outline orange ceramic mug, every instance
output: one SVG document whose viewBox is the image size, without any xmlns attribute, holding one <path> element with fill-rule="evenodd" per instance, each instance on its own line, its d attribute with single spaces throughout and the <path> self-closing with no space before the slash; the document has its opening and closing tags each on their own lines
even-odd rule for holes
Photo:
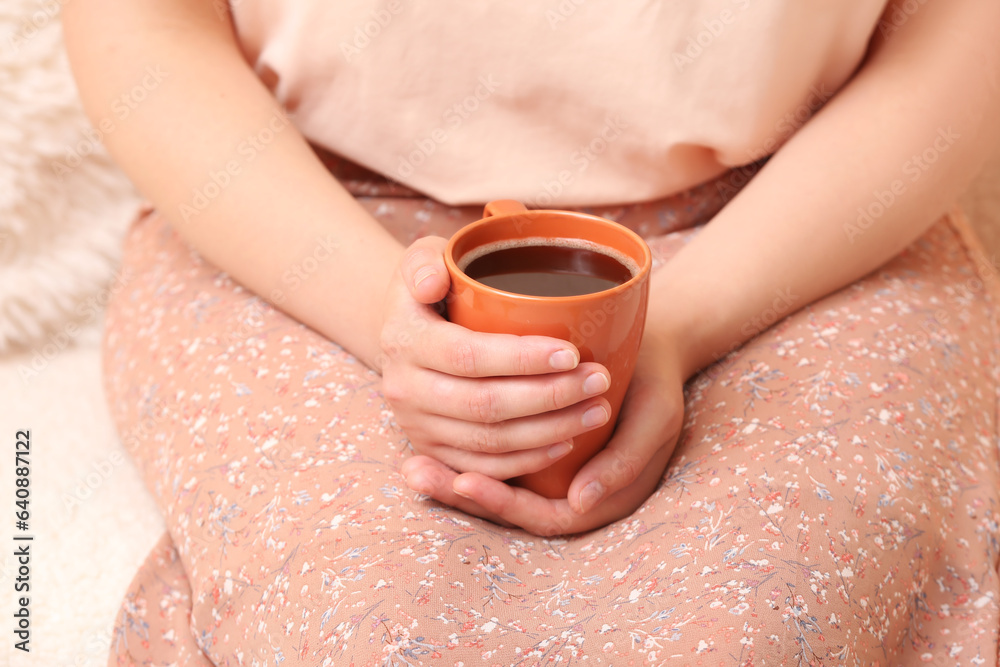
<svg viewBox="0 0 1000 667">
<path fill-rule="evenodd" d="M 483 218 L 459 230 L 448 242 L 444 258 L 452 281 L 447 306 L 449 320 L 476 332 L 550 336 L 572 342 L 580 352 L 581 362 L 598 362 L 610 372 L 611 386 L 603 396 L 610 402 L 613 411 L 607 424 L 573 438 L 573 451 L 545 469 L 510 481 L 549 498 L 565 498 L 574 475 L 610 440 L 635 366 L 646 317 L 651 254 L 642 237 L 612 221 L 582 213 L 553 210 L 528 210 L 517 201 L 499 200 L 486 205 Z M 601 291 L 574 296 L 534 296 L 495 289 L 469 277 L 464 270 L 470 259 L 482 255 L 485 248 L 536 243 L 543 245 L 584 245 L 622 260 L 629 270 L 626 281 Z"/>
</svg>

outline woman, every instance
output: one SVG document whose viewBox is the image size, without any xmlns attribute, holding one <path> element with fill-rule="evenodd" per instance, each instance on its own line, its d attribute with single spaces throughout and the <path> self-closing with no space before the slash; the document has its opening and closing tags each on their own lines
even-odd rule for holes
<svg viewBox="0 0 1000 667">
<path fill-rule="evenodd" d="M 239 2 L 78 0 L 65 8 L 67 43 L 85 106 L 96 125 L 112 119 L 107 147 L 153 204 L 127 235 L 124 262 L 135 278 L 110 307 L 105 349 L 108 398 L 119 428 L 170 526 L 125 596 L 112 664 L 529 664 L 585 658 L 596 664 L 996 664 L 998 623 L 995 274 L 956 216 L 941 216 L 979 168 L 996 134 L 1000 56 L 992 36 L 1000 8 L 987 0 L 825 3 L 747 2 L 504 5 L 363 3 L 341 8 L 249 0 Z M 575 477 L 567 498 L 550 501 L 503 482 L 564 455 L 576 435 L 607 421 L 607 372 L 561 340 L 476 334 L 442 320 L 433 307 L 449 287 L 441 258 L 444 238 L 498 197 L 598 212 L 646 234 L 658 259 L 641 359 L 612 442 Z M 121 119 L 112 110 L 152 69 L 161 81 Z M 310 142 L 401 182 L 396 184 L 314 154 Z"/>
</svg>

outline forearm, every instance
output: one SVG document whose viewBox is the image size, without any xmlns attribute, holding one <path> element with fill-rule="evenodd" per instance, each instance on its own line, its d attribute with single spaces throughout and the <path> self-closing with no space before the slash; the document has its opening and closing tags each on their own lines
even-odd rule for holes
<svg viewBox="0 0 1000 667">
<path fill-rule="evenodd" d="M 110 152 L 137 185 L 188 243 L 242 284 L 302 322 L 344 346 L 371 366 L 378 356 L 377 333 L 385 288 L 403 249 L 329 174 L 242 57 L 227 16 L 218 16 L 216 3 L 193 0 L 158 1 L 76 0 L 66 6 L 63 17 L 67 46 L 85 108 L 96 127 L 103 121 L 114 124 L 105 141 Z M 138 86 L 143 89 L 141 102 L 129 94 Z"/>
<path fill-rule="evenodd" d="M 995 3 L 974 0 L 930 1 L 884 42 L 876 44 L 868 60 L 852 81 L 776 153 L 756 177 L 703 231 L 653 278 L 649 331 L 680 339 L 688 365 L 686 376 L 718 359 L 771 323 L 761 317 L 770 310 L 791 312 L 872 272 L 921 235 L 949 206 L 971 180 L 996 141 L 996 125 L 1000 112 L 1000 62 L 991 27 L 1000 24 L 1000 13 Z"/>
</svg>

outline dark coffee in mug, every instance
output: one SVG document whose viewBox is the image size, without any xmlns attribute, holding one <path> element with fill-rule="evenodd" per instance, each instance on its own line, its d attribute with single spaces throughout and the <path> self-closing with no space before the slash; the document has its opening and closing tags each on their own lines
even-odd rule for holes
<svg viewBox="0 0 1000 667">
<path fill-rule="evenodd" d="M 492 288 L 518 294 L 546 297 L 576 296 L 603 291 L 628 282 L 638 270 L 633 261 L 612 249 L 603 247 L 586 240 L 528 238 L 489 244 L 478 248 L 462 259 L 459 267 L 471 278 Z"/>
</svg>

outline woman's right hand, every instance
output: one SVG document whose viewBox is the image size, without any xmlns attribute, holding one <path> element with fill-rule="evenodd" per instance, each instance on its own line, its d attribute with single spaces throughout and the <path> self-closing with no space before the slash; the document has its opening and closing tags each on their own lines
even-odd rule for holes
<svg viewBox="0 0 1000 667">
<path fill-rule="evenodd" d="M 442 257 L 446 239 L 426 236 L 409 246 L 387 291 L 380 342 L 382 351 L 379 365 L 383 378 L 383 392 L 416 452 L 436 459 L 458 472 L 478 472 L 500 480 L 543 469 L 569 452 L 573 437 L 605 424 L 611 413 L 609 402 L 600 396 L 610 387 L 608 369 L 597 363 L 579 363 L 579 352 L 570 342 L 548 337 L 477 333 L 443 319 L 438 305 L 446 296 L 451 282 Z"/>
</svg>

